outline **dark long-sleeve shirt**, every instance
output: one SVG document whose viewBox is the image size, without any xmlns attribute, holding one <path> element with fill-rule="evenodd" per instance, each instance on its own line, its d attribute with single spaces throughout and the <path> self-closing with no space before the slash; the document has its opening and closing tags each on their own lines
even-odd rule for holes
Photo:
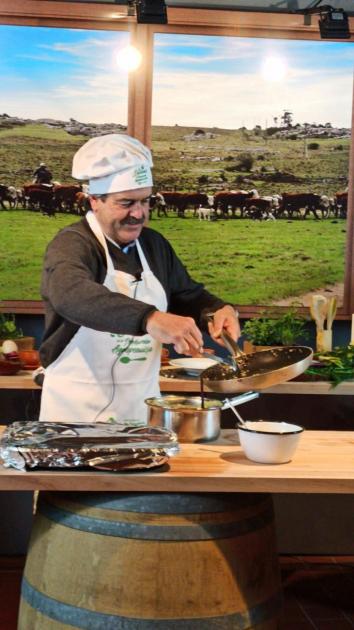
<svg viewBox="0 0 354 630">
<path fill-rule="evenodd" d="M 146 333 L 145 323 L 148 314 L 157 309 L 150 305 L 117 292 L 112 292 L 103 285 L 107 270 L 104 251 L 90 229 L 87 221 L 84 217 L 80 222 L 74 224 L 60 231 L 48 246 L 45 256 L 41 290 L 45 308 L 45 330 L 40 352 L 42 365 L 46 367 L 57 358 L 81 326 L 117 334 L 142 335 Z M 193 280 L 167 240 L 159 233 L 149 228 L 143 228 L 139 241 L 151 270 L 160 281 L 167 295 L 168 312 L 193 317 L 199 326 L 203 329 L 203 312 L 215 310 L 222 307 L 225 303 L 204 289 L 203 285 Z M 127 255 L 108 241 L 107 243 L 114 267 L 138 277 L 141 270 L 141 265 L 135 246 Z"/>
</svg>

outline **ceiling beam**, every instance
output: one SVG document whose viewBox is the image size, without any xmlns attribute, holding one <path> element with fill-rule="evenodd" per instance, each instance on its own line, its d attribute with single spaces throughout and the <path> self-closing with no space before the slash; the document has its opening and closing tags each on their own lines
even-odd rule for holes
<svg viewBox="0 0 354 630">
<path fill-rule="evenodd" d="M 318 23 L 318 16 L 311 16 L 311 25 L 305 25 L 303 14 L 293 14 L 247 11 L 168 7 L 168 25 L 153 25 L 154 32 L 163 32 L 211 34 L 240 36 L 279 37 L 284 37 L 292 39 L 320 39 Z M 127 28 L 131 23 L 136 24 L 136 16 L 128 16 L 128 8 L 125 4 L 85 2 L 59 2 L 51 0 L 2 0 L 0 4 L 0 22 L 4 24 L 25 24 L 39 26 L 79 26 L 85 28 L 105 28 L 112 29 Z M 354 16 L 349 19 L 351 33 L 354 33 Z"/>
</svg>

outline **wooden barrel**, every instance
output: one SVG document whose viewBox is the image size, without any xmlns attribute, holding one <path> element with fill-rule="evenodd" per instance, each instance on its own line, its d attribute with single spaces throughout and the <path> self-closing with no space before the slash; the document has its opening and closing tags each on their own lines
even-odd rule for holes
<svg viewBox="0 0 354 630">
<path fill-rule="evenodd" d="M 40 493 L 40 494 L 23 580 L 18 630 L 50 630 L 77 628 L 88 630 L 227 630 L 275 630 L 281 605 L 281 592 L 271 496 L 264 494 L 111 493 Z"/>
</svg>

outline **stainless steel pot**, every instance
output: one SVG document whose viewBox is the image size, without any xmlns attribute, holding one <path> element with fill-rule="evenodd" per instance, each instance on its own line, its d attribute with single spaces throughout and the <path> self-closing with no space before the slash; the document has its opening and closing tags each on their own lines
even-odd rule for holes
<svg viewBox="0 0 354 630">
<path fill-rule="evenodd" d="M 206 442 L 217 439 L 220 433 L 220 412 L 224 409 L 242 404 L 258 397 L 259 392 L 247 392 L 226 401 L 204 398 L 204 407 L 202 407 L 202 400 L 201 396 L 190 396 L 168 395 L 146 399 L 145 402 L 149 409 L 148 425 L 157 426 L 172 430 L 176 433 L 180 442 L 190 443 L 195 442 Z"/>
</svg>

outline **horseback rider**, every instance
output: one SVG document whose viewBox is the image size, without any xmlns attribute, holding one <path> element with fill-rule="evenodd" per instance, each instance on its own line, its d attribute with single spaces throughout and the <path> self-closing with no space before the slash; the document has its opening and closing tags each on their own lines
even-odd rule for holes
<svg viewBox="0 0 354 630">
<path fill-rule="evenodd" d="M 33 176 L 33 183 L 40 184 L 47 184 L 47 185 L 52 183 L 52 174 L 48 168 L 47 168 L 46 164 L 42 162 L 36 170 L 34 171 Z"/>
</svg>

